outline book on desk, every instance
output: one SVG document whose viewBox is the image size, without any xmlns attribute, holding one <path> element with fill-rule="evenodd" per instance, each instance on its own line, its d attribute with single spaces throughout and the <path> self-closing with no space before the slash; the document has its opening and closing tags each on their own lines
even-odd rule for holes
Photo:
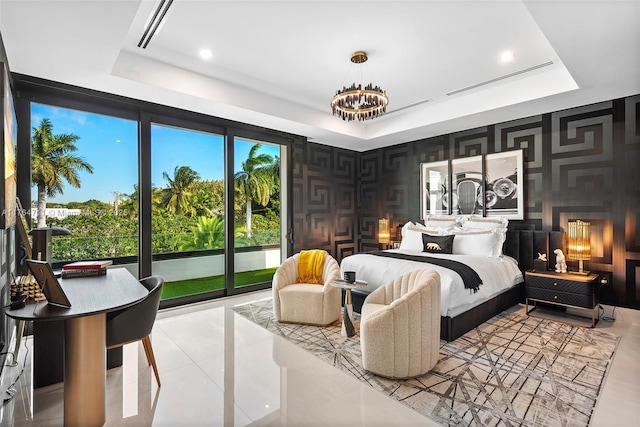
<svg viewBox="0 0 640 427">
<path fill-rule="evenodd" d="M 106 275 L 108 266 L 113 264 L 112 260 L 103 260 L 99 261 L 79 261 L 67 264 L 63 266 L 61 276 L 63 279 L 68 278 L 82 277 L 101 276 Z"/>
</svg>

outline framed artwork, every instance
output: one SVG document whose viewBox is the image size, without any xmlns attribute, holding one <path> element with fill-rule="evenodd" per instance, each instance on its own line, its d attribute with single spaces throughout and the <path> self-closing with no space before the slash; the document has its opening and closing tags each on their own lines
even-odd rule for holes
<svg viewBox="0 0 640 427">
<path fill-rule="evenodd" d="M 4 142 L 3 158 L 4 194 L 2 198 L 2 214 L 0 218 L 0 227 L 5 229 L 13 226 L 16 222 L 16 189 L 17 185 L 16 166 L 17 124 L 7 67 L 3 63 L 2 68 L 3 126 L 3 144 Z"/>
<path fill-rule="evenodd" d="M 468 157 L 470 158 L 455 159 L 451 161 L 451 213 L 469 215 L 474 214 L 483 216 L 484 185 L 483 160 L 482 156 Z"/>
<path fill-rule="evenodd" d="M 440 215 L 449 213 L 449 205 L 447 200 L 449 191 L 448 182 L 450 172 L 449 165 L 449 161 L 438 161 L 440 162 L 421 163 L 420 167 L 421 211 L 421 218 L 425 218 L 431 214 L 436 214 Z"/>
<path fill-rule="evenodd" d="M 485 189 L 486 211 L 486 216 L 502 216 L 511 219 L 524 219 L 523 154 L 523 150 L 511 151 L 485 155 L 486 179 Z"/>
</svg>

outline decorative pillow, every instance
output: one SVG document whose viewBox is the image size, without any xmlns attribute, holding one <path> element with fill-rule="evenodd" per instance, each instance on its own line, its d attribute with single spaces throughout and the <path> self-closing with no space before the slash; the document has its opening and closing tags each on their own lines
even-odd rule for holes
<svg viewBox="0 0 640 427">
<path fill-rule="evenodd" d="M 454 243 L 454 235 L 438 236 L 422 233 L 423 248 L 423 252 L 436 253 L 448 254 L 452 254 L 452 251 Z"/>
<path fill-rule="evenodd" d="M 501 234 L 492 230 L 485 230 L 481 231 L 462 231 L 454 233 L 455 239 L 453 243 L 452 253 L 455 254 L 481 256 L 488 257 L 499 257 L 501 254 L 501 243 L 499 253 L 497 250 L 497 242 L 500 238 Z"/>
</svg>

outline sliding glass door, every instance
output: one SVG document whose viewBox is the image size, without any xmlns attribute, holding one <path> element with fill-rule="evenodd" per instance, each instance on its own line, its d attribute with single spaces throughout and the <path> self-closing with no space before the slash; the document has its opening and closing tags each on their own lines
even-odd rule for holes
<svg viewBox="0 0 640 427">
<path fill-rule="evenodd" d="M 153 273 L 165 277 L 163 299 L 177 298 L 223 290 L 225 285 L 225 268 L 224 257 L 225 235 L 224 180 L 224 137 L 217 134 L 154 123 L 151 127 L 151 172 L 152 188 L 151 193 Z"/>
<path fill-rule="evenodd" d="M 285 173 L 290 139 L 261 132 L 220 126 L 210 123 L 201 116 L 167 116 L 146 111 L 120 111 L 112 106 L 93 106 L 101 114 L 51 105 L 46 97 L 44 101 L 30 102 L 31 128 L 31 170 L 34 186 L 23 194 L 22 206 L 31 216 L 30 227 L 55 226 L 70 229 L 71 235 L 53 237 L 53 261 L 55 269 L 67 262 L 79 260 L 112 259 L 115 266 L 123 266 L 139 277 L 157 273 L 165 278 L 162 300 L 165 307 L 267 288 L 286 251 L 286 184 Z M 51 179 L 42 175 L 48 163 L 56 163 L 57 174 Z M 66 157 L 55 159 L 56 148 L 49 144 L 63 144 Z M 70 158 L 72 165 L 58 163 Z M 47 182 L 48 187 L 39 186 L 38 182 Z M 65 106 L 64 100 L 55 100 Z"/>
<path fill-rule="evenodd" d="M 233 284 L 235 288 L 262 283 L 270 282 L 276 269 L 282 261 L 282 229 L 281 196 L 282 192 L 281 163 L 285 147 L 256 140 L 246 139 L 235 137 L 234 142 L 234 217 L 234 277 Z"/>
</svg>

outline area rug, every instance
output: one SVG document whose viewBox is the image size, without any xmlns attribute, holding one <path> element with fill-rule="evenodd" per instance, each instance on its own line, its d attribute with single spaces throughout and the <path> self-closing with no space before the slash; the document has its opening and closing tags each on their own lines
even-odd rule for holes
<svg viewBox="0 0 640 427">
<path fill-rule="evenodd" d="M 233 307 L 235 311 L 253 322 L 309 351 L 319 358 L 442 425 L 449 426 L 588 426 L 598 397 L 619 341 L 619 337 L 596 329 L 587 329 L 517 313 L 506 312 L 496 316 L 453 342 L 441 342 L 439 361 L 433 370 L 421 377 L 408 380 L 389 380 L 362 369 L 359 336 L 348 338 L 340 334 L 340 322 L 324 327 L 278 323 L 273 316 L 271 298 Z"/>
</svg>

